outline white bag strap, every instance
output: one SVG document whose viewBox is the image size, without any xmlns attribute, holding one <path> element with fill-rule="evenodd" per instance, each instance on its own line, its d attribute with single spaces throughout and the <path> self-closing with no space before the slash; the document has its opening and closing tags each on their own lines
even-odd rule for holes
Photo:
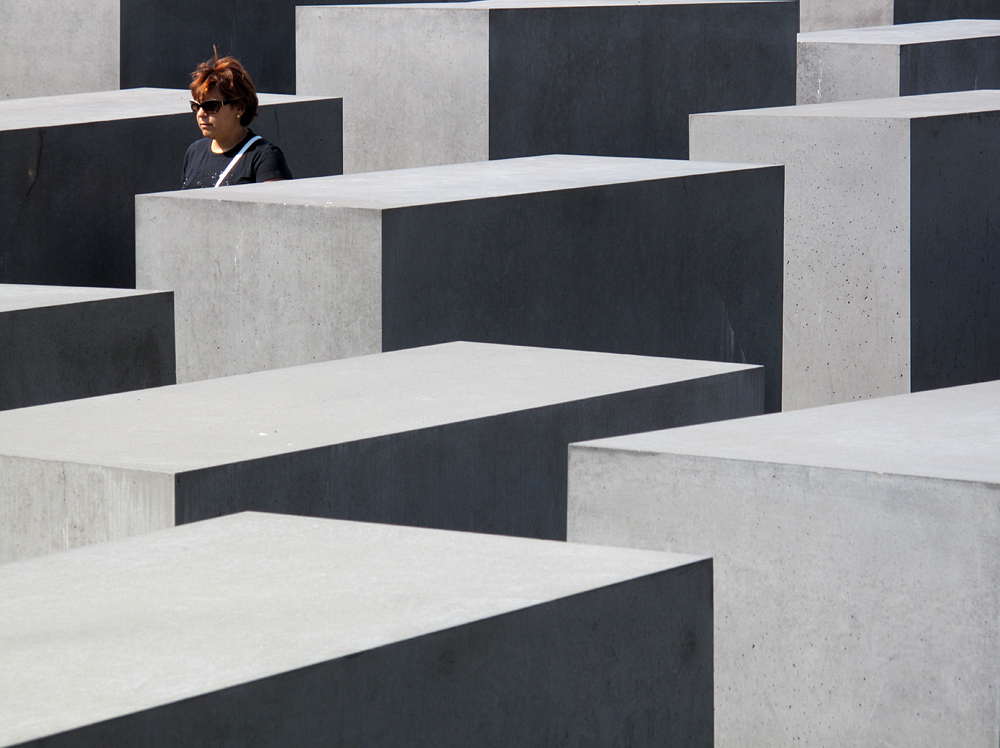
<svg viewBox="0 0 1000 748">
<path fill-rule="evenodd" d="M 233 158 L 219 177 L 215 187 L 219 187 L 239 160 L 255 141 L 262 139 L 260 135 L 256 135 L 249 140 Z"/>
</svg>

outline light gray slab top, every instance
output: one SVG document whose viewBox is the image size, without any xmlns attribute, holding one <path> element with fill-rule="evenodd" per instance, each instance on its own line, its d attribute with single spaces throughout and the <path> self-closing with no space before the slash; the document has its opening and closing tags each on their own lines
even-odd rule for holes
<svg viewBox="0 0 1000 748">
<path fill-rule="evenodd" d="M 0 566 L 0 744 L 9 745 L 229 687 L 689 564 L 703 558 L 555 542 L 258 513 L 245 513 Z"/>
<path fill-rule="evenodd" d="M 839 29 L 799 33 L 797 39 L 799 43 L 866 44 L 899 46 L 957 40 L 1000 36 L 1000 20 L 978 19 L 957 19 L 951 20 L 849 29 Z"/>
<path fill-rule="evenodd" d="M 448 11 L 463 10 L 552 8 L 568 7 L 575 8 L 692 5 L 745 5 L 780 2 L 792 2 L 796 0 L 598 0 L 594 2 L 586 2 L 582 0 L 475 0 L 471 2 L 437 3 L 407 3 L 380 5 L 374 6 L 386 9 L 394 8 L 398 9 L 417 8 Z M 359 6 L 306 6 L 314 8 L 358 7 L 362 8 L 373 7 L 366 5 Z"/>
<path fill-rule="evenodd" d="M 419 348 L 0 412 L 0 454 L 164 472 L 175 472 L 296 451 L 684 381 L 759 367 L 687 360 L 473 343 L 452 343 Z"/>
<path fill-rule="evenodd" d="M 0 101 L 0 130 L 16 130 L 114 120 L 132 119 L 177 114 L 187 114 L 194 117 L 190 111 L 190 91 L 185 89 L 136 88 L 130 89 L 5 100 Z M 258 94 L 259 104 L 265 106 L 297 101 L 317 100 L 324 98 L 277 94 Z"/>
<path fill-rule="evenodd" d="M 696 114 L 690 115 L 692 119 L 706 117 L 771 117 L 794 118 L 860 118 L 905 119 L 953 115 L 1000 110 L 1000 90 L 976 90 L 933 94 L 838 102 Z"/>
<path fill-rule="evenodd" d="M 789 464 L 1000 484 L 1000 381 L 787 412 L 580 443 L 591 447 L 650 453 L 666 453 L 780 464 Z"/>
<path fill-rule="evenodd" d="M 548 155 L 304 179 L 228 187 L 224 190 L 186 190 L 156 194 L 174 199 L 257 202 L 367 209 L 385 209 L 616 184 L 665 179 L 738 170 L 765 168 L 759 165 L 574 155 Z"/>
<path fill-rule="evenodd" d="M 163 292 L 142 290 L 51 286 L 16 284 L 0 284 L 0 313 L 10 311 L 63 305 L 128 297 L 143 296 Z"/>
</svg>

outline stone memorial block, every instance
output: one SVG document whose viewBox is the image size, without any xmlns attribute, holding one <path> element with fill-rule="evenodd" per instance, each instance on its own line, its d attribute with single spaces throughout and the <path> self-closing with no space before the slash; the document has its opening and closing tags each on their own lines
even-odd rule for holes
<svg viewBox="0 0 1000 748">
<path fill-rule="evenodd" d="M 863 27 L 924 22 L 954 19 L 1000 19 L 1000 5 L 994 0 L 801 0 L 801 32 L 835 29 L 850 29 Z"/>
<path fill-rule="evenodd" d="M 133 89 L 127 90 L 0 101 L 0 263 L 0 282 L 32 284 L 134 288 L 135 194 L 180 188 L 185 149 L 201 136 L 188 104 L 189 90 Z M 341 102 L 337 100 L 262 94 L 258 117 L 250 127 L 281 147 L 295 176 L 304 177 L 341 173 Z M 190 226 L 192 239 L 200 236 L 197 226 Z"/>
<path fill-rule="evenodd" d="M 296 89 L 299 94 L 340 96 L 344 99 L 344 171 L 351 173 L 559 153 L 687 159 L 688 113 L 794 104 L 795 35 L 798 29 L 798 3 L 785 1 L 665 0 L 637 4 L 629 0 L 582 1 L 488 0 L 481 2 L 298 7 L 296 19 Z"/>
<path fill-rule="evenodd" d="M 159 292 L 0 284 L 0 410 L 166 385 L 175 384 L 174 317 L 172 292 Z"/>
<path fill-rule="evenodd" d="M 115 89 L 119 88 L 119 0 L 89 0 L 85 3 L 64 0 L 41 2 L 37 0 L 0 0 L 0 101 L 12 98 L 36 97 Z"/>
<path fill-rule="evenodd" d="M 175 289 L 179 382 L 442 342 L 463 340 L 765 364 L 769 410 L 780 404 L 782 168 L 583 156 L 549 156 L 209 190 L 140 196 L 137 200 L 138 287 Z"/>
<path fill-rule="evenodd" d="M 572 441 L 757 414 L 763 411 L 763 372 L 757 366 L 469 343 L 448 344 L 2 412 L 0 418 L 0 563 L 246 510 L 256 510 L 557 539 L 566 538 L 566 447 Z"/>
<path fill-rule="evenodd" d="M 430 748 L 502 745 L 712 746 L 712 560 L 704 557 L 310 518 L 246 513 L 0 567 L 0 744 L 29 746 L 136 745 L 149 746 L 409 746 Z"/>
<path fill-rule="evenodd" d="M 783 408 L 788 409 L 1000 379 L 1000 199 L 1000 91 L 974 91 L 701 115 L 691 117 L 691 145 L 693 158 L 785 164 Z"/>
<path fill-rule="evenodd" d="M 953 20 L 945 21 L 806 33 L 799 34 L 797 48 L 797 104 L 807 104 L 968 90 L 1000 88 L 1000 21 L 984 20 Z"/>
<path fill-rule="evenodd" d="M 1000 421 L 1000 381 L 571 445 L 570 449 L 568 537 L 572 541 L 711 554 L 715 565 L 716 746 L 959 746 L 993 748 L 1000 737 Z"/>
</svg>

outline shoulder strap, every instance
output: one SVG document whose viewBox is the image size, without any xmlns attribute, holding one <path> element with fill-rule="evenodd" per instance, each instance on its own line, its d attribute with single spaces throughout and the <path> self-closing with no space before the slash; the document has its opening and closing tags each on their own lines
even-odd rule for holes
<svg viewBox="0 0 1000 748">
<path fill-rule="evenodd" d="M 262 139 L 260 135 L 256 135 L 246 142 L 239 152 L 235 155 L 226 168 L 219 177 L 214 187 L 219 187 L 242 156 L 255 141 Z"/>
</svg>

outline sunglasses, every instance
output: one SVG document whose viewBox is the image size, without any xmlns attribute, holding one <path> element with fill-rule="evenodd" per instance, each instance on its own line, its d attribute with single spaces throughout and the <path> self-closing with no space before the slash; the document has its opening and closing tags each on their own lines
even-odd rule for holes
<svg viewBox="0 0 1000 748">
<path fill-rule="evenodd" d="M 208 100 L 201 102 L 191 100 L 190 103 L 192 112 L 196 113 L 200 109 L 204 110 L 207 114 L 214 114 L 220 111 L 223 106 L 226 105 L 236 103 L 235 100 L 227 100 L 223 101 L 215 100 Z"/>
</svg>

